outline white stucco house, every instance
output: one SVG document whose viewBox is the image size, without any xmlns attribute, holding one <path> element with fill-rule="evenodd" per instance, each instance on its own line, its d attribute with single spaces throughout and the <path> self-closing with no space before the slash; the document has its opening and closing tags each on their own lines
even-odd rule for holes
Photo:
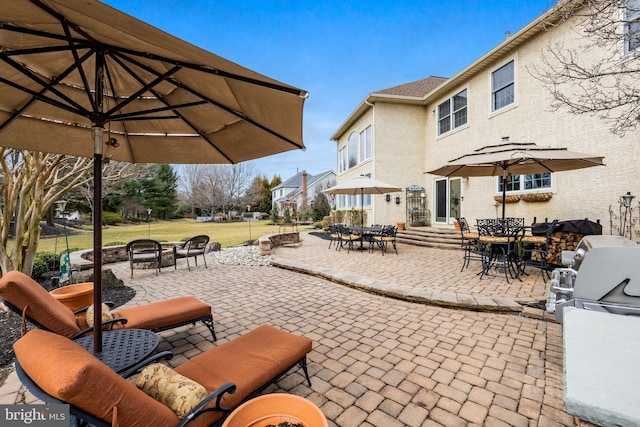
<svg viewBox="0 0 640 427">
<path fill-rule="evenodd" d="M 317 192 L 328 188 L 335 185 L 336 173 L 332 170 L 323 172 L 316 175 L 311 175 L 304 170 L 294 175 L 272 189 L 272 202 L 274 207 L 276 207 L 281 216 L 287 208 L 291 213 L 296 212 L 300 212 L 310 207 L 315 197 Z"/>
<path fill-rule="evenodd" d="M 337 183 L 364 174 L 406 190 L 391 197 L 375 196 L 365 203 L 368 223 L 392 223 L 403 221 L 450 227 L 455 217 L 462 216 L 470 219 L 496 217 L 498 209 L 495 197 L 501 195 L 501 179 L 496 177 L 449 178 L 427 174 L 450 160 L 488 145 L 499 144 L 505 136 L 513 142 L 534 142 L 542 146 L 565 147 L 572 151 L 604 156 L 605 166 L 574 171 L 513 177 L 506 193 L 515 201 L 506 205 L 507 216 L 525 217 L 528 223 L 546 218 L 599 220 L 608 234 L 610 222 L 617 222 L 620 196 L 629 193 L 640 195 L 638 166 L 640 159 L 640 132 L 636 127 L 621 137 L 612 133 L 607 123 L 590 114 L 573 114 L 562 108 L 552 109 L 552 96 L 532 71 L 532 65 L 540 64 L 542 52 L 550 45 L 558 42 L 592 57 L 594 61 L 640 61 L 640 43 L 637 38 L 621 43 L 619 51 L 581 50 L 581 46 L 590 43 L 580 32 L 576 17 L 555 26 L 547 25 L 553 14 L 550 10 L 450 78 L 433 77 L 370 93 L 331 136 L 337 147 Z M 337 209 L 359 208 L 359 199 L 342 198 L 337 201 Z M 545 192 L 544 202 L 525 195 Z M 636 199 L 634 209 L 640 210 Z"/>
</svg>

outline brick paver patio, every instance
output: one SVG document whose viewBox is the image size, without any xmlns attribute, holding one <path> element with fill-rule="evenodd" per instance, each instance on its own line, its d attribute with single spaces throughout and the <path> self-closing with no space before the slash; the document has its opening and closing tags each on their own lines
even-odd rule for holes
<svg viewBox="0 0 640 427">
<path fill-rule="evenodd" d="M 574 426 L 577 421 L 565 412 L 562 397 L 562 341 L 560 324 L 516 315 L 437 307 L 372 294 L 324 279 L 279 268 L 221 265 L 211 255 L 208 270 L 201 265 L 188 271 L 185 266 L 164 269 L 158 277 L 153 270 L 138 270 L 130 280 L 128 262 L 109 265 L 116 275 L 138 292 L 128 306 L 190 293 L 212 305 L 218 342 L 212 344 L 209 331 L 203 326 L 184 327 L 161 333 L 161 350 L 172 350 L 176 356 L 169 362 L 174 366 L 207 349 L 236 337 L 264 323 L 311 338 L 315 344 L 309 359 L 312 387 L 307 386 L 300 370 L 296 368 L 265 392 L 288 392 L 306 397 L 318 405 L 334 426 Z M 341 271 L 364 280 L 382 280 L 395 286 L 420 290 L 496 297 L 505 296 L 522 301 L 534 301 L 544 298 L 545 287 L 536 271 L 521 282 L 506 284 L 503 277 L 477 278 L 477 264 L 460 274 L 461 252 L 399 245 L 399 254 L 340 252 L 327 249 L 328 242 L 313 236 L 304 236 L 301 246 L 276 248 L 274 258 L 293 263 L 298 262 Z M 0 403 L 33 402 L 34 398 L 22 389 L 13 373 L 0 389 Z"/>
</svg>

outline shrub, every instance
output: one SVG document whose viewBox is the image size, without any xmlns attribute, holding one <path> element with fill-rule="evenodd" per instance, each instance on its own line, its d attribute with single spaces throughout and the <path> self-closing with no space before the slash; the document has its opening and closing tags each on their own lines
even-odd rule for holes
<svg viewBox="0 0 640 427">
<path fill-rule="evenodd" d="M 59 258 L 56 254 L 49 252 L 38 252 L 35 257 L 31 276 L 35 279 L 39 278 L 45 273 L 49 271 L 59 270 Z"/>
<path fill-rule="evenodd" d="M 321 221 L 313 223 L 313 228 L 316 229 L 323 229 L 324 227 L 324 223 Z"/>
<path fill-rule="evenodd" d="M 115 225 L 123 222 L 123 218 L 122 217 L 119 213 L 115 212 L 103 212 L 102 221 L 103 225 Z"/>
</svg>

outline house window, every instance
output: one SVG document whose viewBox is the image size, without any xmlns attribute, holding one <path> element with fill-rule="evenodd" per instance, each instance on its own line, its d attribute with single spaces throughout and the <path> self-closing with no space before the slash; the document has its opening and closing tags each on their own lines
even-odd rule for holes
<svg viewBox="0 0 640 427">
<path fill-rule="evenodd" d="M 358 135 L 356 132 L 352 132 L 348 139 L 348 168 L 355 167 L 357 165 L 358 149 Z"/>
<path fill-rule="evenodd" d="M 492 107 L 492 111 L 496 111 L 515 102 L 514 93 L 514 62 L 513 60 L 491 73 Z"/>
<path fill-rule="evenodd" d="M 640 0 L 627 0 L 626 9 L 624 13 L 625 19 L 624 37 L 625 49 L 625 53 L 631 53 L 640 49 Z"/>
<path fill-rule="evenodd" d="M 371 158 L 371 126 L 368 126 L 365 130 L 360 133 L 360 162 L 364 161 Z"/>
<path fill-rule="evenodd" d="M 346 169 L 347 164 L 346 151 L 346 147 L 342 147 L 338 152 L 338 172 L 340 173 L 345 171 Z"/>
<path fill-rule="evenodd" d="M 551 188 L 551 173 L 547 172 L 548 173 L 536 174 L 518 175 L 510 177 L 506 190 L 508 192 L 521 192 L 534 190 L 549 189 Z M 503 186 L 503 178 L 498 176 L 498 192 L 501 194 Z"/>
<path fill-rule="evenodd" d="M 438 135 L 441 135 L 447 132 L 463 125 L 467 123 L 467 90 L 465 89 L 444 102 L 438 105 Z"/>
</svg>

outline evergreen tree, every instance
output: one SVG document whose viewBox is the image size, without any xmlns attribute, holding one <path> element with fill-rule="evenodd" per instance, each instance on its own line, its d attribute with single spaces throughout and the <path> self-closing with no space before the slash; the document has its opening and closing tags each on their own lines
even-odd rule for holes
<svg viewBox="0 0 640 427">
<path fill-rule="evenodd" d="M 329 201 L 325 193 L 319 190 L 317 190 L 313 201 L 311 205 L 311 214 L 314 221 L 320 221 L 326 216 L 330 215 L 331 209 Z"/>
<path fill-rule="evenodd" d="M 165 219 L 172 219 L 177 212 L 179 205 L 178 206 L 177 185 L 178 177 L 171 165 L 163 164 L 156 166 L 150 179 L 143 182 L 144 200 L 145 205 L 152 209 L 152 216 L 156 218 Z"/>
</svg>

